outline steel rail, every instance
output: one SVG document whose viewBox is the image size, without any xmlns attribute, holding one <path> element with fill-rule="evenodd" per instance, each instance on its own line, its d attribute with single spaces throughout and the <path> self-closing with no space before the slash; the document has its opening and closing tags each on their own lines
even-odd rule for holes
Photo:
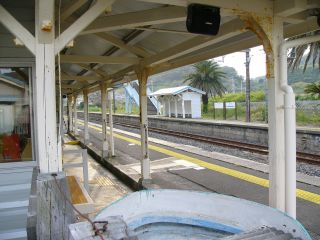
<svg viewBox="0 0 320 240">
<path fill-rule="evenodd" d="M 244 143 L 237 141 L 230 140 L 198 135 L 186 133 L 152 127 L 148 127 L 149 131 L 161 134 L 164 134 L 193 140 L 207 143 L 224 147 L 235 148 L 244 151 L 246 151 L 263 155 L 268 155 L 268 147 L 254 144 Z M 307 153 L 297 152 L 297 160 L 301 162 L 305 162 L 320 165 L 320 155 L 311 154 Z M 140 126 L 133 124 L 126 124 L 119 122 L 114 122 L 115 125 L 138 129 Z"/>
</svg>

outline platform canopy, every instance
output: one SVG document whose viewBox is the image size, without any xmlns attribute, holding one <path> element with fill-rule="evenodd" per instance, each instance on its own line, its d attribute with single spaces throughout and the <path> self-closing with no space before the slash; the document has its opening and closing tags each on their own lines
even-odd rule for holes
<svg viewBox="0 0 320 240">
<path fill-rule="evenodd" d="M 61 0 L 61 4 L 55 0 L 55 30 L 56 34 L 55 53 L 60 53 L 62 89 L 64 93 L 69 93 L 89 87 L 89 91 L 97 90 L 101 80 L 116 84 L 129 81 L 137 78 L 134 69 L 138 67 L 152 67 L 152 74 L 158 73 L 200 61 L 256 46 L 261 43 L 255 33 L 249 30 L 251 26 L 245 18 L 248 14 L 254 17 L 260 17 L 276 15 L 284 19 L 284 37 L 291 37 L 318 29 L 316 15 L 320 5 L 319 0 L 222 0 L 195 0 L 191 1 L 183 0 L 71 0 Z M 219 33 L 215 36 L 199 35 L 187 32 L 186 25 L 187 5 L 191 3 L 197 3 L 214 6 L 221 8 L 221 21 Z M 1 5 L 34 36 L 35 30 L 34 20 L 35 12 L 35 3 L 31 0 L 1 0 Z M 22 32 L 20 37 L 27 47 L 15 46 L 13 41 L 15 37 L 4 27 L 0 26 L 1 37 L 0 46 L 0 58 L 33 58 L 32 49 L 34 49 L 28 41 L 32 37 Z M 73 39 L 73 47 L 64 47 Z M 103 12 L 101 6 L 107 7 Z M 103 2 L 110 2 L 106 6 Z M 99 15 L 96 20 L 94 15 Z"/>
</svg>

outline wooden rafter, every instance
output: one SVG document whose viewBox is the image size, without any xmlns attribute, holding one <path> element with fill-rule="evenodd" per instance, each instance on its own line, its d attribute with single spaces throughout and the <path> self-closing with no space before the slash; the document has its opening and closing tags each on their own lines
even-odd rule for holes
<svg viewBox="0 0 320 240">
<path fill-rule="evenodd" d="M 0 23 L 2 23 L 7 29 L 9 31 L 21 41 L 23 42 L 23 43 L 31 53 L 35 55 L 35 37 L 20 23 L 0 4 Z"/>
<path fill-rule="evenodd" d="M 154 64 L 158 64 L 180 56 L 197 50 L 208 46 L 218 42 L 235 36 L 243 32 L 244 24 L 241 20 L 235 19 L 222 25 L 218 35 L 213 37 L 207 36 L 206 37 L 202 36 L 197 36 L 170 48 L 162 52 L 145 59 L 142 61 L 142 65 L 147 66 Z"/>
<path fill-rule="evenodd" d="M 77 55 L 61 55 L 59 60 L 63 63 L 92 63 L 111 64 L 135 64 L 139 63 L 139 58 L 133 57 L 124 57 L 104 56 L 95 56 Z"/>
<path fill-rule="evenodd" d="M 72 15 L 72 14 L 87 2 L 87 0 L 73 0 L 69 2 L 61 9 L 60 20 L 62 22 Z"/>
<path fill-rule="evenodd" d="M 84 29 L 93 21 L 108 7 L 115 1 L 113 0 L 97 0 L 95 4 L 86 12 L 70 26 L 55 40 L 55 54 L 58 54 L 65 46 L 68 43 L 73 39 Z"/>
<path fill-rule="evenodd" d="M 136 27 L 149 25 L 169 23 L 181 21 L 185 21 L 186 17 L 186 12 L 185 8 L 172 6 L 164 7 L 136 12 L 127 13 L 101 17 L 94 21 L 88 28 L 84 30 L 81 34 L 88 34 L 92 33 L 112 31 L 116 30 Z"/>
<path fill-rule="evenodd" d="M 119 39 L 115 37 L 111 34 L 105 33 L 96 33 L 97 36 L 107 41 L 115 46 L 126 50 L 135 55 L 139 57 L 146 57 L 150 56 L 150 54 L 144 50 L 138 47 L 137 47 L 127 44 L 120 39 Z"/>
<path fill-rule="evenodd" d="M 103 78 L 96 76 L 83 76 L 73 75 L 69 75 L 64 73 L 64 74 L 61 75 L 61 80 L 64 81 L 74 80 L 75 81 L 83 81 L 98 80 L 102 80 Z"/>
<path fill-rule="evenodd" d="M 90 71 L 100 76 L 101 77 L 107 77 L 107 73 L 99 69 L 95 69 L 91 67 L 92 66 L 85 64 L 80 63 L 76 64 L 78 65 L 84 69 L 88 71 Z"/>
</svg>

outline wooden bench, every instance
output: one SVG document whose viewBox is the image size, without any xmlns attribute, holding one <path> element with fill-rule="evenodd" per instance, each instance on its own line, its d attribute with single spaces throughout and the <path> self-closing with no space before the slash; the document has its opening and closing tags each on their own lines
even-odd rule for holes
<svg viewBox="0 0 320 240">
<path fill-rule="evenodd" d="M 93 212 L 94 210 L 94 203 L 93 201 L 86 190 L 83 186 L 75 176 L 67 176 L 67 180 L 70 193 L 71 197 L 71 201 L 77 210 L 81 212 L 83 214 L 88 214 Z"/>
</svg>

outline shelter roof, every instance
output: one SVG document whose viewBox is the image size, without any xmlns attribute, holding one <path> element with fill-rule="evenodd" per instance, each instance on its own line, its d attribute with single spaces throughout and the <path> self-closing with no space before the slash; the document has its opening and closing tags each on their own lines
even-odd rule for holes
<svg viewBox="0 0 320 240">
<path fill-rule="evenodd" d="M 60 53 L 62 89 L 64 93 L 80 92 L 86 87 L 92 92 L 100 89 L 99 85 L 103 80 L 110 86 L 128 82 L 136 79 L 135 69 L 142 68 L 150 68 L 153 75 L 159 73 L 200 61 L 253 47 L 261 44 L 256 35 L 249 30 L 248 22 L 242 20 L 246 17 L 259 16 L 256 18 L 268 25 L 269 16 L 276 15 L 284 19 L 284 37 L 291 37 L 319 29 L 314 11 L 320 8 L 320 0 L 307 0 L 303 1 L 289 0 L 193 0 L 192 3 L 199 3 L 219 7 L 221 15 L 220 32 L 215 36 L 200 35 L 188 32 L 186 26 L 187 7 L 190 0 L 100 0 L 95 1 L 77 0 L 62 0 L 59 8 L 59 1 L 55 1 L 57 13 L 55 26 L 57 38 L 76 25 L 98 2 L 107 1 L 113 2 L 112 7 L 103 13 L 80 33 L 74 40 L 74 47 L 61 49 Z M 34 36 L 35 30 L 35 0 L 1 0 L 1 5 L 5 8 Z M 0 44 L 0 59 L 16 58 L 29 59 L 35 58 L 26 48 L 15 46 L 12 40 L 14 36 L 0 24 L 1 39 Z M 60 76 L 56 71 L 56 77 Z"/>
<path fill-rule="evenodd" d="M 180 87 L 167 88 L 161 89 L 149 95 L 157 96 L 168 95 L 176 95 L 187 91 L 191 92 L 194 92 L 200 94 L 206 94 L 205 92 L 199 89 L 191 87 L 192 86 L 178 86 Z"/>
</svg>

